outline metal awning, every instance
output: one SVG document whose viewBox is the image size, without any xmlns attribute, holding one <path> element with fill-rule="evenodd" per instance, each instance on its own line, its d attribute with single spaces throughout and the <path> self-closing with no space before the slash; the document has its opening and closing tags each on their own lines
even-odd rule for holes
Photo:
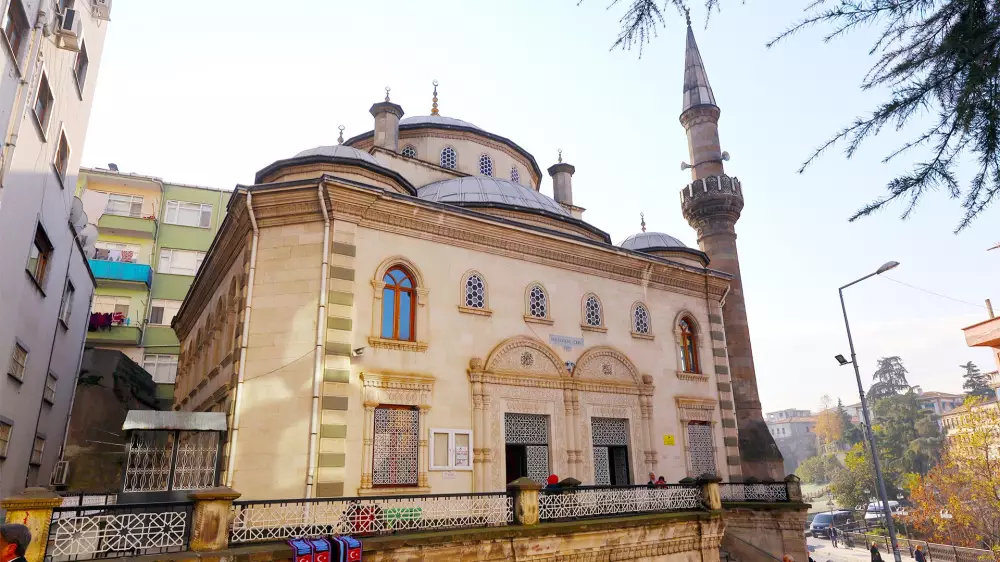
<svg viewBox="0 0 1000 562">
<path fill-rule="evenodd" d="M 156 411 L 152 410 L 129 410 L 122 427 L 123 430 L 176 430 L 199 431 L 227 431 L 227 423 L 226 414 L 221 412 Z"/>
</svg>

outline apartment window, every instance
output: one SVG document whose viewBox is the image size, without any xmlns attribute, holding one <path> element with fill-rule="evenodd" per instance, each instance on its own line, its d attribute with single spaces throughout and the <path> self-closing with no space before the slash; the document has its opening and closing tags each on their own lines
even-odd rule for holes
<svg viewBox="0 0 1000 562">
<path fill-rule="evenodd" d="M 87 52 L 85 41 L 81 41 L 81 47 L 77 55 L 74 67 L 74 71 L 77 85 L 80 91 L 81 95 L 84 89 L 89 63 L 89 58 Z"/>
<path fill-rule="evenodd" d="M 95 243 L 95 259 L 109 261 L 132 263 L 137 263 L 141 247 L 134 244 L 112 243 L 99 241 Z"/>
<path fill-rule="evenodd" d="M 29 31 L 29 23 L 20 0 L 10 0 L 8 7 L 3 19 L 3 29 L 5 36 L 14 58 L 18 64 L 21 62 L 23 46 Z"/>
<path fill-rule="evenodd" d="M 372 487 L 387 486 L 416 486 L 418 482 L 418 412 L 416 408 L 405 406 L 379 406 L 374 409 L 373 472 Z"/>
<path fill-rule="evenodd" d="M 31 455 L 29 460 L 29 464 L 38 466 L 37 465 L 41 465 L 44 452 L 45 440 L 43 437 L 36 436 L 33 445 Z"/>
<path fill-rule="evenodd" d="M 46 276 L 53 249 L 48 237 L 40 223 L 36 228 L 36 232 L 30 252 L 26 269 L 35 281 L 40 287 L 44 286 Z"/>
<path fill-rule="evenodd" d="M 204 252 L 189 251 L 169 249 L 162 249 L 160 255 L 157 271 L 159 273 L 194 276 L 200 268 L 205 256 Z"/>
<path fill-rule="evenodd" d="M 8 374 L 18 380 L 23 381 L 25 367 L 28 350 L 18 342 L 15 342 L 8 368 Z"/>
<path fill-rule="evenodd" d="M 180 308 L 182 301 L 168 300 L 154 300 L 152 302 L 149 323 L 157 325 L 165 325 L 169 326 Z"/>
<path fill-rule="evenodd" d="M 142 196 L 115 194 L 109 194 L 108 202 L 105 209 L 105 213 L 123 216 L 141 217 L 143 198 Z"/>
<path fill-rule="evenodd" d="M 34 105 L 34 114 L 44 137 L 46 134 L 54 100 L 47 76 L 44 70 L 41 75 Z"/>
<path fill-rule="evenodd" d="M 0 459 L 5 458 L 7 454 L 12 432 L 12 424 L 0 420 Z"/>
<path fill-rule="evenodd" d="M 144 356 L 143 364 L 143 368 L 152 375 L 154 382 L 165 384 L 171 384 L 175 382 L 177 370 L 178 355 L 164 355 L 148 354 Z"/>
<path fill-rule="evenodd" d="M 45 386 L 43 393 L 43 400 L 50 404 L 54 404 L 56 392 L 57 377 L 50 372 L 47 376 Z"/>
<path fill-rule="evenodd" d="M 60 130 L 58 145 L 53 161 L 53 167 L 61 184 L 65 183 L 71 150 L 64 130 Z"/>
<path fill-rule="evenodd" d="M 67 280 L 60 307 L 59 318 L 64 324 L 68 325 L 72 310 L 75 293 L 75 287 L 71 281 Z"/>
<path fill-rule="evenodd" d="M 167 201 L 165 223 L 170 224 L 206 228 L 209 228 L 211 223 L 212 205 L 208 204 L 189 203 L 177 201 Z"/>
<path fill-rule="evenodd" d="M 122 297 L 107 295 L 99 295 L 94 297 L 92 308 L 92 313 L 111 314 L 116 318 L 120 318 L 119 323 L 128 317 L 131 301 L 131 297 Z"/>
<path fill-rule="evenodd" d="M 472 460 L 471 456 L 472 446 L 472 432 L 468 430 L 432 429 L 430 445 L 430 470 L 472 470 Z"/>
</svg>

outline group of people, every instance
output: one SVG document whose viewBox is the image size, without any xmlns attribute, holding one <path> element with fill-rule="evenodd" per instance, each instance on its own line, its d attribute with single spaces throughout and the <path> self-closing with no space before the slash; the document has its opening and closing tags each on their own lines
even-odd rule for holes
<svg viewBox="0 0 1000 562">
<path fill-rule="evenodd" d="M 658 479 L 653 472 L 648 473 L 649 480 L 646 486 L 650 488 L 659 487 L 664 487 L 668 484 L 665 480 L 664 476 L 659 476 Z"/>
</svg>

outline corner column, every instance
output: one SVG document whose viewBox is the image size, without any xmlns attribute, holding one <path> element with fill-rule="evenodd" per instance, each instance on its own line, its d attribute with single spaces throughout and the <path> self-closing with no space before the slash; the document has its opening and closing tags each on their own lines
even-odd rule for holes
<svg viewBox="0 0 1000 562">
<path fill-rule="evenodd" d="M 374 410 L 377 404 L 369 402 L 364 403 L 364 424 L 362 455 L 361 482 L 360 486 L 363 490 L 372 488 L 373 478 L 372 470 L 373 438 L 372 429 L 374 426 Z"/>
<path fill-rule="evenodd" d="M 194 502 L 193 521 L 190 538 L 189 549 L 194 552 L 207 552 L 223 550 L 229 546 L 229 527 L 228 520 L 232 507 L 233 501 L 240 497 L 240 493 L 228 487 L 217 487 L 188 494 L 188 498 Z"/>
<path fill-rule="evenodd" d="M 418 422 L 419 450 L 418 475 L 418 487 L 425 488 L 429 486 L 428 479 L 429 458 L 428 453 L 428 448 L 429 432 L 426 421 L 426 413 L 429 407 L 424 405 L 419 405 Z"/>
</svg>

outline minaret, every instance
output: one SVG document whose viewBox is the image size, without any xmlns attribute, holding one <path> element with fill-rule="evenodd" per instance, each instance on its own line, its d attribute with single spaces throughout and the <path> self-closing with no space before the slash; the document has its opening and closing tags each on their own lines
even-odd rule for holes
<svg viewBox="0 0 1000 562">
<path fill-rule="evenodd" d="M 693 182 L 681 191 L 683 216 L 697 232 L 699 246 L 710 258 L 710 267 L 734 276 L 722 310 L 735 410 L 741 468 L 744 478 L 782 479 L 784 470 L 782 457 L 763 419 L 759 399 L 737 249 L 735 227 L 744 205 L 742 190 L 738 179 L 725 175 L 724 162 L 729 156 L 721 148 L 718 131 L 720 113 L 688 17 L 684 79 L 683 104 L 680 120 L 687 133 Z"/>
</svg>

